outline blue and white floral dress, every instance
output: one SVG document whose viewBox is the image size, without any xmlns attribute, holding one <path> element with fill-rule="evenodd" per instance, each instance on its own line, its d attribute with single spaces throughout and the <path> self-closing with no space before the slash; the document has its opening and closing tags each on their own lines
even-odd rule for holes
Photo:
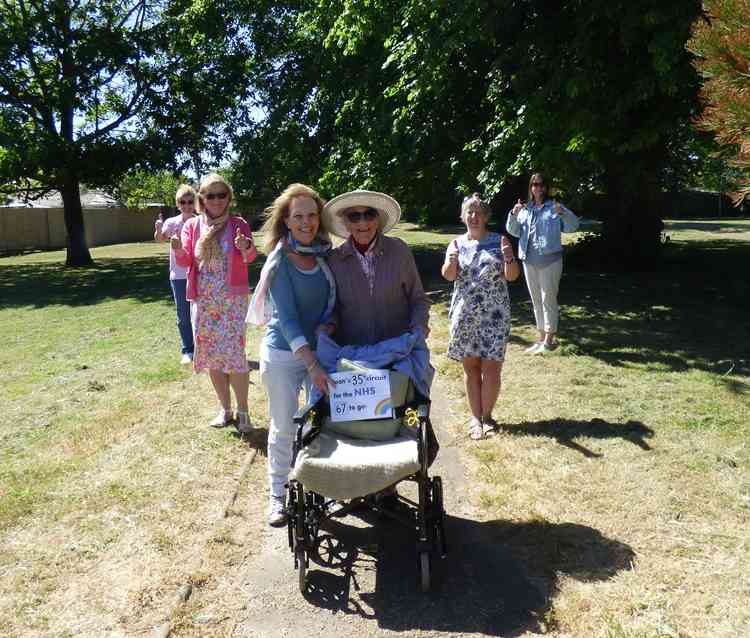
<svg viewBox="0 0 750 638">
<path fill-rule="evenodd" d="M 497 233 L 490 233 L 480 241 L 468 239 L 468 234 L 458 237 L 450 244 L 457 246 L 459 253 L 458 260 L 459 268 L 449 311 L 450 333 L 448 356 L 456 360 L 472 357 L 500 361 L 504 360 L 511 323 L 509 294 L 504 274 L 504 261 L 501 249 L 502 236 Z"/>
</svg>

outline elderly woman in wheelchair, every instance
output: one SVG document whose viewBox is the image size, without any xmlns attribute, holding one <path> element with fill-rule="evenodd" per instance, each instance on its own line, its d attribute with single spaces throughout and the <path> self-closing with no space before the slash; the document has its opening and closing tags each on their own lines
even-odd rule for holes
<svg viewBox="0 0 750 638">
<path fill-rule="evenodd" d="M 419 581 L 424 592 L 431 587 L 431 556 L 446 553 L 442 485 L 439 477 L 430 477 L 428 470 L 439 448 L 430 421 L 430 387 L 434 374 L 426 344 L 428 304 L 411 252 L 403 241 L 383 235 L 397 223 L 401 212 L 397 202 L 385 194 L 357 190 L 331 199 L 322 212 L 330 232 L 347 239 L 327 261 L 336 280 L 337 300 L 331 322 L 318 336 L 317 357 L 322 367 L 337 381 L 329 396 L 314 392 L 308 405 L 295 415 L 296 433 L 286 506 L 290 547 L 293 553 L 301 591 L 305 590 L 305 578 L 310 559 L 316 560 L 319 529 L 330 516 L 343 516 L 356 508 L 367 507 L 415 531 Z M 416 500 L 398 493 L 394 487 L 403 480 L 416 483 Z"/>
</svg>

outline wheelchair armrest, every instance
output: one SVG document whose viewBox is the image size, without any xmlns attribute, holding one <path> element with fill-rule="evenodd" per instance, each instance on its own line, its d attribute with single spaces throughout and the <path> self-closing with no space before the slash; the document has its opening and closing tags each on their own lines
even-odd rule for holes
<svg viewBox="0 0 750 638">
<path fill-rule="evenodd" d="M 295 444 L 294 442 L 292 465 L 294 462 L 298 451 L 309 444 L 320 433 L 323 420 L 330 412 L 327 397 L 323 396 L 314 404 L 309 404 L 299 409 L 293 418 L 293 421 L 296 426 Z"/>
</svg>

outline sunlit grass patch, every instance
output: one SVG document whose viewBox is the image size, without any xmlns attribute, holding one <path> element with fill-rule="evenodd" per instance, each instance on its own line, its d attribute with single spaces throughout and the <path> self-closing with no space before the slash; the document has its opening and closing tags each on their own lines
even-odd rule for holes
<svg viewBox="0 0 750 638">
<path fill-rule="evenodd" d="M 403 224 L 396 232 L 413 246 L 431 301 L 431 356 L 438 373 L 436 390 L 447 405 L 444 446 L 457 445 L 469 461 L 467 483 L 448 487 L 469 498 L 542 590 L 551 592 L 541 623 L 551 636 L 750 636 L 747 529 L 750 520 L 749 363 L 741 344 L 750 343 L 746 288 L 736 275 L 747 256 L 746 222 L 739 221 L 728 244 L 721 228 L 668 228 L 667 261 L 663 272 L 635 275 L 592 273 L 567 263 L 562 285 L 561 347 L 549 356 L 526 356 L 522 350 L 536 338 L 524 282 L 512 283 L 513 330 L 503 373 L 503 389 L 494 414 L 502 427 L 496 438 L 469 442 L 461 363 L 447 359 L 447 309 L 452 287 L 438 275 L 446 244 L 462 229 L 425 229 Z M 11 292 L 0 313 L 0 329 L 8 338 L 0 355 L 4 378 L 0 393 L 0 631 L 4 635 L 142 635 L 159 623 L 177 587 L 186 581 L 203 590 L 218 589 L 222 573 L 256 551 L 265 521 L 265 430 L 241 440 L 231 428 L 218 431 L 205 426 L 218 408 L 208 378 L 179 366 L 179 342 L 166 275 L 166 247 L 145 244 L 94 249 L 101 268 L 60 270 L 61 252 L 0 259 L 0 289 Z M 195 636 L 218 628 L 202 624 L 205 612 L 197 595 L 174 617 L 176 631 Z M 259 453 L 226 519 L 216 519 L 246 454 L 255 447 Z M 251 421 L 266 427 L 265 395 L 256 371 L 251 373 Z M 262 330 L 248 329 L 248 354 L 254 359 Z M 253 265 L 254 282 L 261 262 Z"/>
<path fill-rule="evenodd" d="M 450 397 L 450 430 L 471 457 L 470 484 L 473 497 L 484 518 L 508 521 L 520 525 L 529 520 L 585 525 L 634 552 L 633 562 L 603 580 L 581 582 L 581 574 L 556 578 L 545 626 L 552 635 L 640 637 L 705 635 L 735 637 L 750 632 L 750 619 L 744 603 L 750 593 L 746 527 L 750 521 L 750 357 L 742 344 L 750 343 L 748 295 L 735 274 L 750 252 L 750 222 L 739 220 L 731 247 L 723 246 L 714 234 L 718 226 L 708 225 L 709 230 L 674 228 L 662 273 L 613 275 L 585 272 L 568 263 L 561 285 L 561 348 L 545 356 L 523 355 L 523 348 L 535 338 L 528 294 L 521 285 L 511 285 L 513 330 L 503 372 L 503 389 L 493 416 L 503 425 L 497 437 L 474 444 L 465 432 L 468 419 L 460 364 L 443 357 L 447 343 L 446 305 L 433 308 L 432 340 L 442 393 Z M 538 564 L 530 561 L 527 567 L 539 578 L 550 578 Z"/>
<path fill-rule="evenodd" d="M 92 635 L 113 627 L 126 634 L 141 621 L 155 626 L 160 604 L 186 574 L 185 549 L 203 547 L 210 521 L 216 519 L 249 445 L 229 430 L 217 431 L 205 426 L 217 408 L 209 380 L 179 365 L 180 350 L 173 303 L 167 279 L 166 247 L 152 243 L 94 249 L 98 269 L 62 269 L 62 253 L 47 253 L 0 259 L 0 287 L 4 292 L 0 329 L 11 337 L 0 355 L 5 382 L 0 389 L 0 571 L 5 575 L 0 587 L 0 633 L 11 636 L 48 632 L 52 635 Z M 258 425 L 265 421 L 263 394 L 254 372 L 250 415 Z M 249 330 L 248 352 L 256 352 L 259 333 Z M 256 475 L 261 491 L 265 476 Z"/>
</svg>

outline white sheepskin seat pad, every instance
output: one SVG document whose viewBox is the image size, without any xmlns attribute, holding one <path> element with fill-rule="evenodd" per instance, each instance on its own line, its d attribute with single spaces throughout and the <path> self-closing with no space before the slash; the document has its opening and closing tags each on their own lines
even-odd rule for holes
<svg viewBox="0 0 750 638">
<path fill-rule="evenodd" d="M 417 441 L 412 433 L 403 427 L 399 435 L 389 441 L 373 441 L 349 438 L 338 434 L 322 432 L 305 448 L 298 453 L 295 464 L 290 476 L 303 484 L 306 490 L 311 490 L 331 499 L 344 500 L 361 497 L 377 492 L 420 470 Z"/>
</svg>

